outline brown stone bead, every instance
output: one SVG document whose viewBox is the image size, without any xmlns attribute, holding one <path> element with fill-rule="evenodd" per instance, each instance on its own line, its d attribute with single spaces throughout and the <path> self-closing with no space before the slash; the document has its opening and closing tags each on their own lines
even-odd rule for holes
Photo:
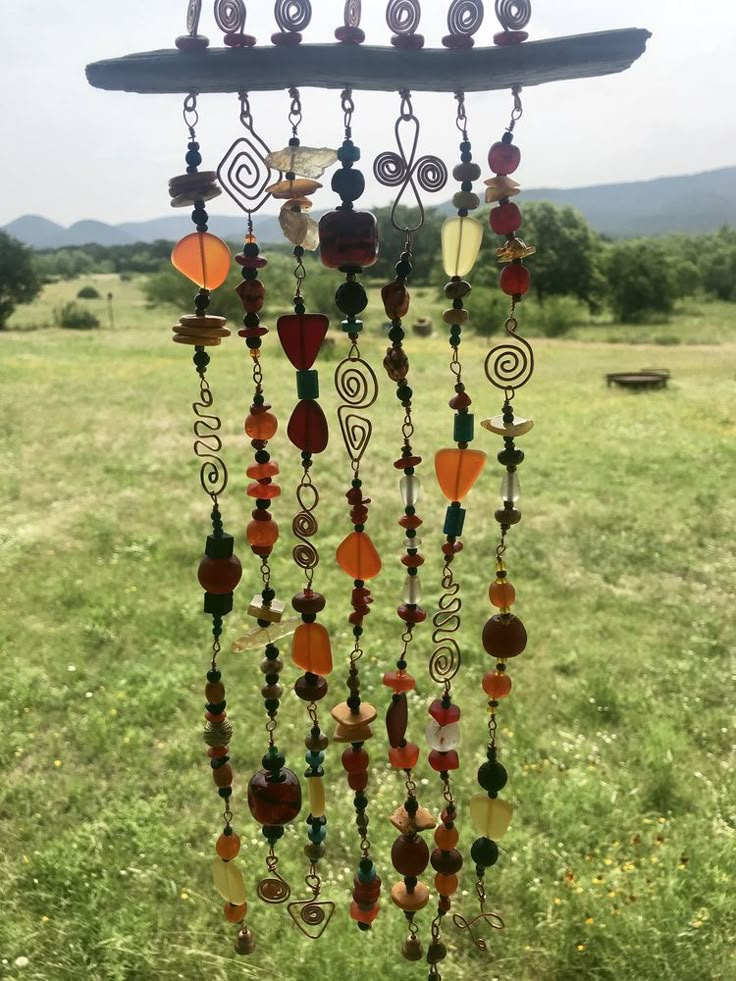
<svg viewBox="0 0 736 981">
<path fill-rule="evenodd" d="M 260 669 L 263 674 L 280 674 L 283 669 L 283 661 L 279 658 L 273 659 L 263 658 L 260 663 Z"/>
<path fill-rule="evenodd" d="M 408 708 L 407 699 L 405 694 L 394 695 L 388 708 L 386 718 L 386 727 L 389 740 L 390 746 L 395 748 L 399 746 L 406 734 L 408 723 Z"/>
<path fill-rule="evenodd" d="M 326 852 L 326 848 L 324 844 L 316 844 L 311 842 L 304 846 L 304 854 L 310 862 L 316 862 L 323 858 Z"/>
<path fill-rule="evenodd" d="M 320 593 L 311 591 L 309 592 L 304 591 L 294 595 L 292 599 L 292 606 L 299 614 L 315 615 L 322 611 L 326 604 L 325 597 Z"/>
<path fill-rule="evenodd" d="M 392 381 L 397 382 L 406 378 L 409 370 L 409 361 L 405 352 L 401 349 L 390 347 L 387 351 L 383 364 L 388 376 Z"/>
<path fill-rule="evenodd" d="M 452 849 L 448 851 L 444 851 L 436 847 L 431 854 L 431 863 L 435 871 L 445 875 L 449 875 L 457 873 L 463 865 L 463 857 L 460 851 L 456 849 Z"/>
<path fill-rule="evenodd" d="M 447 949 L 444 943 L 440 941 L 433 941 L 429 944 L 426 957 L 429 964 L 434 964 L 439 962 L 446 958 L 447 954 Z"/>
<path fill-rule="evenodd" d="M 329 738 L 323 733 L 321 732 L 317 737 L 310 735 L 305 738 L 304 743 L 307 749 L 315 751 L 321 751 L 327 748 L 329 744 Z"/>
<path fill-rule="evenodd" d="M 497 508 L 494 513 L 495 520 L 501 524 L 510 526 L 519 523 L 521 519 L 521 512 L 515 507 L 509 508 Z"/>
<path fill-rule="evenodd" d="M 361 773 L 348 773 L 348 786 L 354 791 L 362 791 L 368 786 L 368 772 L 363 772 Z"/>
<path fill-rule="evenodd" d="M 198 580 L 203 589 L 209 593 L 221 595 L 232 592 L 238 584 L 242 576 L 242 566 L 237 556 L 233 554 L 227 558 L 213 558 L 205 555 L 200 562 L 198 569 Z"/>
<path fill-rule="evenodd" d="M 208 682 L 205 688 L 205 696 L 208 704 L 218 704 L 225 700 L 225 688 L 223 682 Z"/>
<path fill-rule="evenodd" d="M 517 656 L 523 652 L 527 643 L 527 635 L 522 621 L 513 614 L 497 614 L 490 618 L 486 623 L 483 630 L 482 640 L 484 648 L 489 655 L 496 658 L 511 658 Z"/>
<path fill-rule="evenodd" d="M 264 825 L 284 825 L 295 819 L 301 810 L 302 800 L 301 789 L 297 776 L 289 769 L 284 767 L 278 773 L 279 779 L 274 779 L 270 771 L 262 769 L 255 773 L 248 784 L 248 805 L 255 820 Z"/>
<path fill-rule="evenodd" d="M 453 167 L 453 178 L 459 182 L 474 181 L 480 177 L 481 169 L 479 165 L 473 162 L 461 162 Z"/>
<path fill-rule="evenodd" d="M 409 292 L 403 284 L 397 281 L 392 281 L 384 286 L 381 290 L 381 295 L 386 315 L 391 320 L 400 319 L 406 315 L 409 309 L 410 297 Z"/>
<path fill-rule="evenodd" d="M 472 288 L 469 282 L 463 280 L 453 281 L 451 280 L 445 285 L 444 290 L 445 294 L 448 299 L 461 299 L 470 293 Z"/>
<path fill-rule="evenodd" d="M 397 837 L 392 847 L 391 855 L 392 863 L 397 871 L 404 876 L 419 876 L 427 866 L 429 859 L 429 849 L 426 842 L 418 835 L 401 835 Z"/>
<path fill-rule="evenodd" d="M 261 688 L 261 694 L 264 699 L 272 699 L 277 700 L 281 698 L 283 694 L 283 687 L 279 684 L 274 684 L 272 685 L 266 685 Z"/>
<path fill-rule="evenodd" d="M 376 262 L 378 255 L 378 229 L 376 217 L 369 212 L 339 209 L 324 214 L 319 221 L 320 257 L 323 264 L 331 268 L 339 268 L 345 266 L 370 267 Z"/>
<path fill-rule="evenodd" d="M 226 763 L 212 770 L 213 780 L 218 787 L 228 787 L 232 785 L 233 777 L 233 772 L 229 763 Z"/>
<path fill-rule="evenodd" d="M 311 683 L 305 676 L 301 676 L 296 682 L 294 688 L 295 692 L 300 699 L 307 702 L 320 700 L 327 694 L 328 686 L 326 679 L 320 676 L 314 676 L 318 679 Z"/>
</svg>

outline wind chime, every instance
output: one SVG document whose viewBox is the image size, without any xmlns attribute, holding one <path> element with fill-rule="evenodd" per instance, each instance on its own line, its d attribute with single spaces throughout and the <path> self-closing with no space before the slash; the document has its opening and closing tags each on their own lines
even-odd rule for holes
<svg viewBox="0 0 736 981">
<path fill-rule="evenodd" d="M 503 928 L 502 916 L 488 908 L 486 872 L 494 866 L 513 812 L 498 737 L 497 715 L 511 690 L 509 664 L 527 645 L 526 627 L 513 611 L 516 594 L 505 564 L 511 529 L 520 523 L 518 470 L 525 456 L 516 443 L 534 424 L 516 412 L 516 395 L 534 373 L 533 349 L 519 331 L 518 308 L 531 283 L 525 260 L 536 251 L 518 236 L 522 221 L 515 176 L 522 156 L 513 136 L 522 112 L 521 85 L 621 71 L 642 54 L 648 31 L 618 31 L 526 44 L 529 0 L 496 0 L 500 28 L 489 47 L 474 47 L 485 17 L 481 0 L 452 0 L 440 49 L 425 49 L 419 0 L 389 0 L 386 15 L 391 47 L 364 47 L 360 0 L 348 0 L 332 46 L 302 44 L 312 14 L 309 0 L 276 0 L 270 46 L 247 34 L 244 0 L 215 0 L 214 14 L 226 48 L 214 51 L 199 30 L 202 0 L 189 0 L 186 33 L 176 39 L 176 51 L 136 55 L 88 66 L 89 79 L 100 87 L 185 94 L 186 171 L 168 182 L 172 207 L 190 208 L 194 229 L 173 247 L 172 264 L 195 283 L 194 312 L 182 315 L 173 329 L 175 343 L 192 346 L 199 391 L 194 403 L 194 451 L 201 461 L 200 484 L 209 498 L 211 527 L 197 574 L 211 621 L 203 735 L 224 824 L 214 844 L 213 877 L 227 920 L 236 925 L 235 951 L 254 952 L 236 822 L 246 803 L 267 844 L 265 872 L 255 892 L 264 904 L 287 904 L 289 916 L 307 938 L 321 938 L 341 901 L 361 932 L 374 928 L 388 862 L 367 836 L 369 824 L 389 821 L 397 833 L 389 858 L 399 878 L 385 892 L 407 922 L 402 952 L 409 961 L 426 957 L 429 981 L 437 981 L 448 950 L 443 938 L 464 869 L 473 868 L 478 911 L 454 912 L 449 921 L 486 951 L 488 930 Z M 378 711 L 361 696 L 364 652 L 371 649 L 371 583 L 383 565 L 368 531 L 370 482 L 364 483 L 362 463 L 377 456 L 370 413 L 378 394 L 378 377 L 360 347 L 368 298 L 363 278 L 379 255 L 375 215 L 355 207 L 366 187 L 352 127 L 358 89 L 394 90 L 400 101 L 394 132 L 397 148 L 376 157 L 372 172 L 381 185 L 397 189 L 389 218 L 404 242 L 395 259 L 395 277 L 379 291 L 390 326 L 383 367 L 396 396 L 396 444 L 392 466 L 401 503 L 403 590 L 396 606 L 398 658 L 381 666 L 382 683 L 390 692 L 385 719 L 388 763 L 403 779 L 405 801 L 391 816 L 371 812 L 368 751 Z M 209 231 L 206 204 L 224 190 L 245 214 L 243 249 L 234 258 L 241 271 L 242 337 L 253 388 L 243 426 L 253 454 L 240 487 L 252 508 L 248 518 L 232 500 L 228 509 L 244 532 L 261 586 L 241 613 L 252 623 L 231 646 L 235 653 L 259 651 L 265 735 L 261 768 L 248 777 L 247 801 L 233 791 L 232 742 L 241 750 L 257 738 L 232 726 L 220 663 L 223 627 L 243 570 L 223 521 L 221 504 L 228 482 L 218 417 L 207 376 L 211 350 L 231 334 L 223 318 L 208 313 L 211 291 L 223 287 L 232 263 L 229 247 Z M 450 350 L 447 400 L 452 411 L 452 445 L 434 449 L 434 473 L 447 502 L 442 528 L 428 531 L 440 553 L 439 593 L 428 628 L 420 580 L 424 562 L 419 472 L 434 436 L 416 425 L 405 328 L 416 237 L 425 235 L 422 193 L 442 190 L 449 176 L 441 159 L 420 153 L 420 124 L 412 100 L 423 89 L 453 95 L 459 155 L 451 173 L 457 184 L 441 243 L 448 306 L 442 315 Z M 471 487 L 481 484 L 487 453 L 470 447 L 476 434 L 461 354 L 463 329 L 473 314 L 472 274 L 485 232 L 476 185 L 482 174 L 471 142 L 465 92 L 509 88 L 513 98 L 512 119 L 489 151 L 485 198 L 498 244 L 499 288 L 510 300 L 504 338 L 485 357 L 485 376 L 501 397 L 500 412 L 480 424 L 503 441 L 496 455 L 502 470 L 494 575 L 487 594 L 494 612 L 478 632 L 462 620 L 463 549 L 486 491 L 476 489 L 470 515 L 465 505 Z M 338 426 L 345 448 L 345 480 L 349 522 L 333 560 L 352 581 L 341 596 L 318 592 L 327 558 L 319 542 L 320 456 L 329 444 L 329 423 L 320 404 L 319 354 L 330 320 L 310 304 L 305 254 L 315 251 L 336 277 L 335 301 L 347 349 L 334 374 Z M 279 222 L 294 257 L 293 311 L 276 311 L 276 334 L 296 374 L 296 401 L 281 439 L 278 418 L 292 400 L 279 390 L 275 411 L 268 399 L 269 328 L 260 320 L 270 274 L 257 237 L 255 216 L 269 199 L 280 202 Z M 458 780 L 461 708 L 454 701 L 453 682 L 462 670 L 464 649 L 482 644 L 493 666 L 476 677 L 488 711 L 485 759 L 477 770 L 478 792 L 469 796 Z M 358 841 L 352 896 L 323 896 L 322 862 L 328 860 L 327 825 L 345 817 L 327 803 L 325 773 L 338 767 L 333 743 L 338 744 L 353 804 Z M 203 159 L 196 134 L 198 95 L 215 91 L 237 92 L 240 133 L 214 170 L 199 170 Z M 303 110 L 299 81 L 340 90 L 344 137 L 339 149 L 301 145 Z M 283 149 L 272 152 L 254 126 L 251 91 L 283 88 L 287 79 L 289 136 Z M 335 658 L 329 632 L 318 619 L 328 601 L 345 609 L 351 634 L 345 698 L 327 689 Z M 418 681 L 435 686 L 426 721 L 427 763 L 440 782 L 419 801 L 420 745 L 407 738 L 418 723 L 409 717 L 409 697 Z M 286 828 L 301 815 L 306 825 L 304 898 L 296 897 L 278 867 Z M 306 711 L 304 780 L 296 776 L 298 753 L 278 734 L 286 676 Z M 270 557 L 285 542 L 271 511 L 290 512 L 295 587 L 287 617 L 286 585 L 275 581 Z M 281 469 L 270 451 L 275 439 L 283 452 L 298 454 L 300 476 L 289 508 L 277 482 Z M 316 222 L 308 213 L 325 171 L 337 163 L 329 183 L 339 202 Z M 459 846 L 462 824 L 476 834 L 466 854 Z M 402 221 L 406 200 L 414 204 L 415 221 Z M 420 879 L 431 863 L 432 884 Z M 429 927 L 419 914 L 430 906 Z M 434 834 L 432 851 L 423 835 Z"/>
</svg>

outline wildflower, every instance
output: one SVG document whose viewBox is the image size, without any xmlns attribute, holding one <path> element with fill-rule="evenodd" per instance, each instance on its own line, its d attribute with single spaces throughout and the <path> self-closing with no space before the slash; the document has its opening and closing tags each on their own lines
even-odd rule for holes
<svg viewBox="0 0 736 981">
<path fill-rule="evenodd" d="M 189 899 L 189 895 L 187 891 L 186 890 L 182 890 L 180 894 L 180 898 L 185 901 Z"/>
<path fill-rule="evenodd" d="M 555 905 L 561 905 L 562 901 L 560 897 L 554 897 L 554 899 L 553 901 Z"/>
<path fill-rule="evenodd" d="M 604 858 L 604 864 L 608 866 L 612 865 L 613 863 L 613 859 L 608 856 Z"/>
<path fill-rule="evenodd" d="M 595 919 L 591 916 L 589 916 L 585 918 L 585 925 L 589 925 L 587 926 L 593 925 Z"/>
<path fill-rule="evenodd" d="M 587 945 L 583 944 L 578 944 L 577 943 L 576 948 L 579 952 L 585 951 Z"/>
<path fill-rule="evenodd" d="M 61 767 L 63 762 L 59 759 L 55 759 L 53 765 L 57 768 Z"/>
</svg>

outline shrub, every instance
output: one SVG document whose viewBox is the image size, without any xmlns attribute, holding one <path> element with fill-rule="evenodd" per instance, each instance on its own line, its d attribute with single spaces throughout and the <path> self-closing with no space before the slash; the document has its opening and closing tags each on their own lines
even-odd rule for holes
<svg viewBox="0 0 736 981">
<path fill-rule="evenodd" d="M 54 318 L 57 325 L 63 328 L 76 329 L 91 329 L 99 327 L 100 323 L 99 319 L 91 312 L 80 307 L 74 301 L 70 301 L 54 309 Z"/>
<path fill-rule="evenodd" d="M 564 336 L 572 327 L 586 321 L 585 310 L 580 301 L 571 296 L 551 296 L 536 308 L 534 321 L 540 333 L 544 336 L 553 338 Z"/>
<path fill-rule="evenodd" d="M 100 299 L 100 292 L 93 286 L 84 286 L 78 291 L 77 296 L 78 299 Z"/>
</svg>

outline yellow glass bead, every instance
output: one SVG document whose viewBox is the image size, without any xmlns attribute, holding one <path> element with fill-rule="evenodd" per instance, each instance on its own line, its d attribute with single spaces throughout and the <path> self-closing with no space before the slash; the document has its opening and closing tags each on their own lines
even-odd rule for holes
<svg viewBox="0 0 736 981">
<path fill-rule="evenodd" d="M 498 201 L 518 194 L 520 190 L 520 185 L 515 181 L 509 177 L 504 175 L 498 175 L 484 182 L 487 186 L 485 199 L 487 203 L 493 203 Z"/>
<path fill-rule="evenodd" d="M 246 897 L 244 884 L 241 871 L 233 862 L 226 862 L 217 856 L 212 862 L 213 882 L 215 888 L 224 899 L 233 905 L 240 906 L 246 902 Z"/>
<path fill-rule="evenodd" d="M 225 282 L 230 268 L 231 260 L 230 249 L 223 240 L 207 232 L 194 232 L 181 239 L 174 247 L 170 258 L 174 267 L 198 286 L 210 290 L 216 289 Z"/>
<path fill-rule="evenodd" d="M 310 811 L 311 815 L 315 818 L 324 816 L 325 810 L 325 791 L 322 777 L 311 777 L 306 780 L 308 791 Z"/>
<path fill-rule="evenodd" d="M 482 241 L 483 233 L 483 225 L 476 219 L 469 217 L 455 217 L 446 220 L 443 224 L 441 232 L 443 265 L 446 275 L 451 277 L 456 276 L 463 277 L 471 271 L 477 259 Z"/>
<path fill-rule="evenodd" d="M 497 798 L 491 798 L 484 794 L 476 794 L 470 800 L 470 812 L 473 826 L 477 834 L 497 841 L 502 838 L 509 826 L 513 812 L 513 805 L 507 801 Z"/>
</svg>

